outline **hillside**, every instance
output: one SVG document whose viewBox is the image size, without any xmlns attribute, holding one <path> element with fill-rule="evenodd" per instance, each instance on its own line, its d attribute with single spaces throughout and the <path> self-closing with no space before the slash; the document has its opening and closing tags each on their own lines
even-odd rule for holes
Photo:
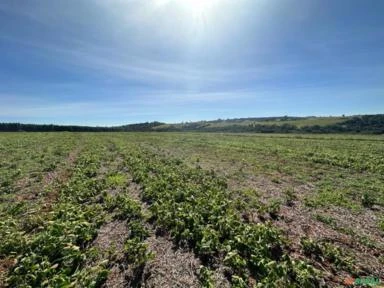
<svg viewBox="0 0 384 288">
<path fill-rule="evenodd" d="M 167 124 L 159 125 L 153 128 L 156 131 L 188 131 L 211 132 L 244 132 L 267 133 L 367 133 L 380 134 L 384 133 L 384 114 L 368 115 L 340 117 L 291 117 L 287 116 L 279 117 L 251 118 L 244 118 L 221 120 L 203 121 L 173 124 Z"/>
<path fill-rule="evenodd" d="M 209 121 L 204 121 L 192 122 L 173 124 L 165 124 L 155 127 L 156 130 L 160 129 L 165 129 L 168 127 L 174 127 L 181 128 L 191 126 L 199 125 L 203 126 L 207 128 L 220 128 L 229 126 L 234 125 L 244 126 L 255 125 L 282 125 L 286 124 L 293 125 L 297 127 L 309 126 L 318 125 L 322 126 L 336 124 L 344 121 L 352 117 L 295 117 L 285 116 L 283 117 L 273 117 L 247 118 L 227 119 L 225 120 L 221 119 Z"/>
<path fill-rule="evenodd" d="M 197 132 L 206 132 L 257 133 L 351 133 L 374 134 L 384 134 L 384 114 L 378 114 L 376 115 L 364 115 L 333 117 L 317 117 L 313 116 L 307 117 L 293 117 L 289 116 L 275 117 L 256 117 L 229 119 L 224 120 L 222 119 L 207 121 L 187 122 L 171 124 L 159 122 L 149 122 L 110 127 L 90 127 L 92 126 L 58 125 L 23 124 L 17 123 L 0 123 L 0 131 L 17 132 L 17 131 L 36 132 L 64 131 L 75 132 L 148 132 L 152 131 L 161 132 L 186 132 L 190 131 Z"/>
</svg>

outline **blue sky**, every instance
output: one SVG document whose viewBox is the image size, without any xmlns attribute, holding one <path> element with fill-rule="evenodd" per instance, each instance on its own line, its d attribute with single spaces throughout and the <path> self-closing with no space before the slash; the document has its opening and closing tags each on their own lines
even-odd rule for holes
<svg viewBox="0 0 384 288">
<path fill-rule="evenodd" d="M 75 0 L 2 0 L 0 7 L 0 122 L 47 123 L 92 125 L 114 125 L 155 120 L 169 122 L 204 120 L 223 118 L 289 115 L 340 115 L 384 113 L 384 0 L 322 0 Z"/>
</svg>

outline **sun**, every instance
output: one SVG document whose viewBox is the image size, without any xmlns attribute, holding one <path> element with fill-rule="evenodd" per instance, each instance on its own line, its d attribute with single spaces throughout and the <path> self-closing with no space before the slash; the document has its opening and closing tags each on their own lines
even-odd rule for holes
<svg viewBox="0 0 384 288">
<path fill-rule="evenodd" d="M 207 11 L 206 10 L 210 8 L 209 6 L 211 6 L 213 1 L 211 0 L 178 0 L 189 9 L 190 9 L 192 13 L 197 14 L 202 14 Z"/>
<path fill-rule="evenodd" d="M 176 0 L 176 2 L 185 8 L 192 16 L 199 17 L 209 14 L 218 0 Z"/>
<path fill-rule="evenodd" d="M 201 28 L 217 13 L 220 6 L 221 0 L 152 0 L 151 2 L 155 8 L 163 9 L 161 8 L 171 9 L 174 11 L 176 11 L 182 15 L 185 21 L 190 23 L 193 27 L 197 27 Z"/>
</svg>

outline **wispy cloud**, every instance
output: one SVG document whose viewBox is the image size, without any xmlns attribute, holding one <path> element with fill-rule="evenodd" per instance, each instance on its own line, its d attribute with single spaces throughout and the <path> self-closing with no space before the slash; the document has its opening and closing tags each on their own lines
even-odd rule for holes
<svg viewBox="0 0 384 288">
<path fill-rule="evenodd" d="M 345 107 L 355 111 L 359 110 L 358 100 L 364 95 L 364 107 L 371 112 L 383 107 L 384 63 L 381 56 L 383 42 L 375 12 L 370 10 L 371 15 L 364 26 L 357 24 L 342 25 L 334 19 L 350 20 L 344 12 L 326 7 L 316 1 L 299 5 L 294 1 L 289 1 L 292 9 L 287 9 L 288 2 L 277 5 L 269 1 L 240 1 L 220 0 L 220 10 L 199 17 L 193 16 L 170 0 L 149 0 L 37 1 L 32 0 L 20 2 L 0 1 L 0 118 L 25 120 L 71 122 L 114 123 L 139 120 L 175 120 L 239 116 L 248 116 L 272 114 L 306 114 L 346 113 Z"/>
<path fill-rule="evenodd" d="M 66 69 L 71 70 L 75 68 L 86 69 L 85 73 L 90 71 L 99 75 L 101 78 L 111 76 L 126 80 L 139 80 L 144 81 L 149 84 L 164 84 L 188 87 L 186 88 L 196 89 L 213 84 L 218 85 L 223 83 L 234 82 L 239 80 L 258 81 L 286 73 L 291 73 L 295 69 L 299 69 L 294 65 L 286 64 L 268 65 L 238 69 L 228 67 L 228 69 L 218 68 L 199 68 L 191 67 L 187 64 L 183 64 L 157 61 L 132 55 L 124 55 L 121 51 L 117 51 L 110 47 L 101 47 L 82 41 L 80 46 L 76 48 L 60 46 L 50 43 L 29 41 L 6 36 L 0 36 L 1 39 L 34 49 L 33 53 L 55 63 Z M 69 43 L 74 40 L 68 40 Z"/>
</svg>

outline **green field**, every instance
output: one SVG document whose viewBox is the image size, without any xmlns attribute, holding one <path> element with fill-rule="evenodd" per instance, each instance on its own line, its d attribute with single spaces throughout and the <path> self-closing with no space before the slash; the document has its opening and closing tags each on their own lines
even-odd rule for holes
<svg viewBox="0 0 384 288">
<path fill-rule="evenodd" d="M 347 277 L 384 277 L 384 136 L 344 135 L 185 133 L 4 133 L 0 134 L 0 286 L 19 287 L 341 287 Z"/>
</svg>

